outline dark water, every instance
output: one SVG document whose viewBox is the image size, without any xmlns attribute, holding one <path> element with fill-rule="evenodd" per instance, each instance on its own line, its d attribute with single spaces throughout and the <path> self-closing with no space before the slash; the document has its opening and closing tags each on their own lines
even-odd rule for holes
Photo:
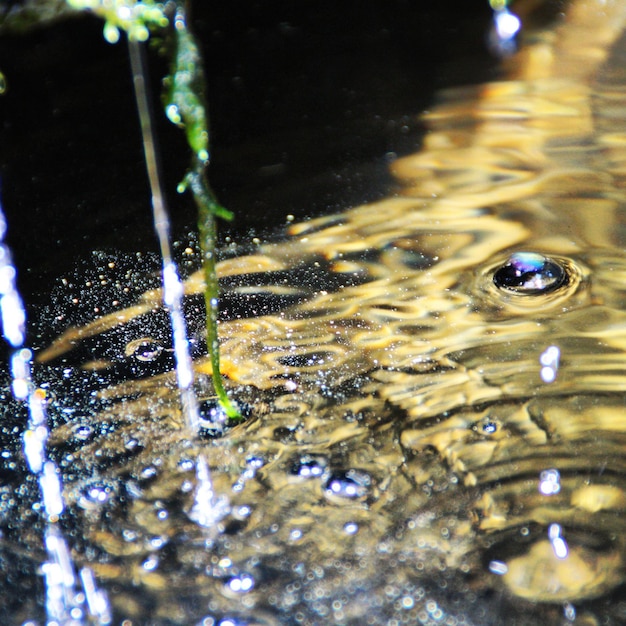
<svg viewBox="0 0 626 626">
<path fill-rule="evenodd" d="M 233 209 L 255 206 L 255 215 L 272 212 L 270 223 L 256 217 L 230 234 L 240 246 L 223 248 L 222 371 L 230 389 L 253 408 L 250 420 L 218 436 L 208 427 L 200 440 L 189 439 L 183 426 L 171 369 L 167 327 L 157 292 L 138 295 L 157 284 L 150 257 L 123 254 L 136 248 L 123 236 L 122 252 L 86 255 L 79 273 L 41 265 L 34 251 L 27 254 L 40 304 L 42 276 L 63 275 L 38 327 L 40 336 L 62 334 L 47 351 L 39 351 L 39 374 L 50 395 L 51 453 L 63 472 L 69 512 L 63 522 L 78 563 L 89 563 L 110 597 L 117 624 L 283 624 L 617 625 L 624 622 L 624 379 L 623 131 L 624 127 L 622 10 L 616 5 L 608 17 L 594 3 L 577 2 L 569 9 L 567 25 L 528 49 L 540 59 L 517 57 L 507 69 L 508 82 L 487 81 L 491 61 L 471 77 L 478 87 L 447 92 L 420 122 L 413 114 L 427 104 L 414 79 L 437 86 L 433 68 L 455 83 L 470 29 L 478 58 L 487 59 L 474 21 L 456 10 L 417 14 L 400 2 L 395 14 L 372 3 L 371 11 L 283 14 L 278 22 L 250 4 L 248 26 L 226 14 L 199 23 L 224 71 L 213 70 L 216 125 L 225 110 L 232 116 L 216 134 L 216 185 Z M 3 433 L 2 566 L 7 578 L 1 594 L 16 622 L 42 618 L 43 581 L 36 576 L 43 525 L 32 505 L 39 497 L 20 460 L 18 416 L 8 413 Z M 232 510 L 216 533 L 193 522 L 195 467 L 199 453 L 210 459 L 217 494 L 228 494 Z M 195 340 L 198 396 L 207 412 L 213 403 L 202 339 L 200 285 L 191 276 L 186 307 Z M 249 245 L 250 238 L 290 215 L 295 219 L 287 231 Z M 194 266 L 193 242 L 182 238 L 178 254 Z M 87 249 L 93 248 L 100 227 L 87 224 Z M 345 141 L 332 142 L 339 129 L 347 130 Z M 271 85 L 262 69 L 277 68 Z M 108 194 L 93 205 L 117 204 Z M 427 63 L 415 52 L 433 48 Z M 190 229 L 180 213 L 178 232 Z M 114 178 L 126 168 L 105 168 Z"/>
<path fill-rule="evenodd" d="M 490 12 L 484 2 L 448 2 L 421 9 L 404 2 L 369 2 L 361 3 L 308 2 L 299 4 L 239 2 L 236 8 L 196 4 L 194 24 L 205 53 L 213 134 L 211 178 L 221 200 L 237 214 L 233 233 L 266 232 L 290 214 L 301 217 L 323 213 L 384 195 L 390 181 L 386 169 L 389 152 L 408 153 L 419 145 L 421 129 L 415 114 L 428 105 L 436 87 L 461 80 L 481 80 L 495 63 L 483 44 Z M 5 33 L 0 39 L 0 60 L 10 88 L 0 102 L 3 123 L 2 150 L 3 201 L 12 227 L 9 234 L 22 271 L 20 279 L 28 301 L 45 299 L 49 282 L 72 267 L 75 257 L 85 258 L 91 250 L 111 248 L 128 252 L 156 250 L 149 215 L 149 198 L 125 44 L 112 46 L 103 41 L 100 21 L 84 17 L 17 37 Z M 188 164 L 181 134 L 159 114 L 158 119 L 164 173 L 177 235 L 184 236 L 194 226 L 194 204 L 174 191 Z M 165 63 L 153 54 L 155 106 Z"/>
</svg>

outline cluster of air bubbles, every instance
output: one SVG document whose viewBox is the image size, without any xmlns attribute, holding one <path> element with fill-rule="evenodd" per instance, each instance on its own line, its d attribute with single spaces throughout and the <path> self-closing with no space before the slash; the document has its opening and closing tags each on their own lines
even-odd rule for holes
<svg viewBox="0 0 626 626">
<path fill-rule="evenodd" d="M 228 591 L 238 594 L 249 592 L 255 587 L 255 580 L 252 575 L 244 572 L 230 578 L 225 582 L 225 586 Z"/>
<path fill-rule="evenodd" d="M 561 491 L 560 474 L 557 469 L 548 469 L 541 472 L 539 478 L 539 484 L 538 489 L 541 494 L 548 496 L 557 494 Z"/>
<path fill-rule="evenodd" d="M 325 456 L 317 455 L 304 454 L 293 462 L 290 468 L 290 473 L 295 476 L 306 479 L 313 478 L 321 478 L 325 476 L 328 470 L 328 461 Z"/>
<path fill-rule="evenodd" d="M 372 480 L 369 474 L 361 470 L 351 469 L 347 471 L 335 471 L 329 478 L 326 483 L 325 490 L 325 495 L 333 500 L 337 498 L 345 500 L 363 500 L 369 495 L 372 485 Z"/>
<path fill-rule="evenodd" d="M 537 253 L 527 252 L 516 252 L 510 256 L 506 262 L 496 270 L 493 276 L 494 284 L 501 290 L 515 294 L 524 295 L 536 295 L 549 293 L 567 284 L 567 273 L 564 267 L 555 260 Z"/>
</svg>

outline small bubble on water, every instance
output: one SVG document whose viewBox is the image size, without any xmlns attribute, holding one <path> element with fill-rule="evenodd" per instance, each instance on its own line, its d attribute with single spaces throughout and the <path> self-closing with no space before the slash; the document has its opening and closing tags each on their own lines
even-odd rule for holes
<svg viewBox="0 0 626 626">
<path fill-rule="evenodd" d="M 346 534 L 351 535 L 355 535 L 359 530 L 359 525 L 355 522 L 348 522 L 344 525 L 343 529 Z"/>
<path fill-rule="evenodd" d="M 141 480 L 142 479 L 147 480 L 155 477 L 158 473 L 156 468 L 152 466 L 148 466 L 143 469 L 140 473 Z"/>
<path fill-rule="evenodd" d="M 159 550 L 165 546 L 167 542 L 167 538 L 162 536 L 156 536 L 151 538 L 149 542 L 151 547 L 156 550 Z"/>
<path fill-rule="evenodd" d="M 547 383 L 551 383 L 555 381 L 559 366 L 560 356 L 560 349 L 556 346 L 550 346 L 541 354 L 539 359 L 541 367 L 540 376 L 543 382 Z"/>
<path fill-rule="evenodd" d="M 126 449 L 130 451 L 135 449 L 139 444 L 138 440 L 134 438 L 129 438 L 125 443 L 124 445 Z"/>
<path fill-rule="evenodd" d="M 548 527 L 548 534 L 555 556 L 560 559 L 565 559 L 568 555 L 569 550 L 566 542 L 562 535 L 562 529 L 560 525 L 555 522 Z"/>
<path fill-rule="evenodd" d="M 113 496 L 113 489 L 108 485 L 104 483 L 96 483 L 88 485 L 82 490 L 78 500 L 78 505 L 85 510 L 90 509 L 94 509 L 103 505 Z"/>
</svg>

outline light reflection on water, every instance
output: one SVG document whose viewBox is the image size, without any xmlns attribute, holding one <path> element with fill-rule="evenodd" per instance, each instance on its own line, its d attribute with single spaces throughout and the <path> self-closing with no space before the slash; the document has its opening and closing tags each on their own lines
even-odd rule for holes
<svg viewBox="0 0 626 626">
<path fill-rule="evenodd" d="M 224 373 L 235 393 L 253 406 L 252 419 L 221 436 L 209 431 L 200 442 L 186 439 L 166 350 L 158 293 L 148 294 L 136 307 L 69 332 L 39 356 L 57 398 L 49 404 L 56 421 L 52 451 L 63 472 L 77 561 L 89 562 L 102 585 L 108 588 L 116 615 L 141 623 L 214 624 L 503 624 L 620 624 L 625 618 L 621 598 L 626 551 L 623 512 L 626 507 L 624 393 L 624 279 L 626 268 L 622 233 L 624 98 L 612 61 L 589 83 L 602 56 L 592 54 L 570 67 L 571 34 L 586 25 L 589 47 L 602 51 L 611 42 L 602 23 L 618 36 L 624 9 L 600 20 L 592 3 L 574 3 L 569 24 L 553 46 L 567 61 L 538 69 L 530 48 L 516 63 L 516 80 L 450 93 L 432 114 L 423 152 L 392 164 L 401 187 L 398 196 L 291 227 L 287 241 L 261 246 L 258 255 L 226 260 L 221 268 L 242 303 L 222 320 Z M 214 473 L 216 494 L 229 494 L 231 509 L 215 534 L 193 523 L 193 486 L 199 452 L 203 450 Z M 539 253 L 568 277 L 555 283 L 544 275 L 521 282 L 532 289 L 503 289 L 498 272 L 520 251 Z M 200 400 L 211 400 L 207 361 L 196 359 Z M 306 284 L 317 268 L 334 279 L 328 286 Z M 192 303 L 186 311 L 201 329 L 201 314 Z M 26 531 L 15 530 L 21 543 L 37 545 Z M 202 286 L 192 276 L 189 302 Z M 81 371 L 85 353 L 93 354 L 88 368 Z M 250 274 L 264 277 L 257 288 Z M 620 60 L 623 43 L 611 58 Z"/>
</svg>

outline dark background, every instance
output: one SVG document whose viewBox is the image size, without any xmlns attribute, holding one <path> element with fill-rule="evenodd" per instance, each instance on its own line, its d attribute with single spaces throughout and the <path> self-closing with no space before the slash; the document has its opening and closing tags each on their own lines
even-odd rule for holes
<svg viewBox="0 0 626 626">
<path fill-rule="evenodd" d="M 190 21 L 204 49 L 212 138 L 210 179 L 222 202 L 236 213 L 235 223 L 221 225 L 221 234 L 238 240 L 267 235 L 292 213 L 298 219 L 343 209 L 394 192 L 386 169 L 391 158 L 418 150 L 423 130 L 417 117 L 441 87 L 494 78 L 498 60 L 487 51 L 486 38 L 492 16 L 486 0 L 451 0 L 425 1 L 391 0 L 264 2 L 243 0 L 228 2 L 195 2 Z M 102 37 L 102 22 L 91 15 L 83 15 L 18 34 L 0 33 L 0 66 L 9 88 L 0 99 L 0 167 L 2 204 L 9 223 L 8 239 L 16 258 L 21 289 L 29 307 L 37 307 L 48 299 L 54 281 L 95 249 L 156 250 L 141 142 L 125 42 L 110 46 Z M 182 133 L 165 119 L 159 104 L 160 81 L 168 68 L 164 60 L 151 51 L 150 66 L 165 183 L 176 237 L 183 237 L 194 228 L 195 208 L 190 198 L 174 191 L 186 168 L 188 158 Z"/>
</svg>

